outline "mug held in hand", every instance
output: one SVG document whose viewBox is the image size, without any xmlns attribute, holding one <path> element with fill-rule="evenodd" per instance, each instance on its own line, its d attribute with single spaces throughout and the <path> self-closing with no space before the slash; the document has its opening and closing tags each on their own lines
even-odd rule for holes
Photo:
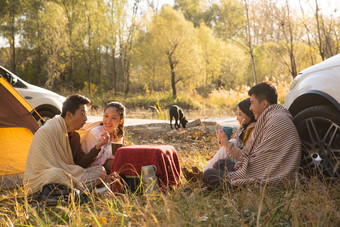
<svg viewBox="0 0 340 227">
<path fill-rule="evenodd" d="M 123 146 L 123 145 L 124 144 L 120 143 L 111 142 L 112 151 L 112 155 L 115 155 L 118 149 L 119 148 Z"/>
<path fill-rule="evenodd" d="M 225 132 L 228 137 L 228 140 L 232 139 L 231 138 L 232 133 L 233 129 L 233 128 L 228 126 L 224 126 L 223 128 L 222 126 L 223 131 Z"/>
</svg>

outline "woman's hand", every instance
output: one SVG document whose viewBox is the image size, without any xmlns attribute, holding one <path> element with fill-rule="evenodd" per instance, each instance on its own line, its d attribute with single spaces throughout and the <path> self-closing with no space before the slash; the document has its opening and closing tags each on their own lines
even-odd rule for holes
<svg viewBox="0 0 340 227">
<path fill-rule="evenodd" d="M 240 123 L 239 129 L 240 127 L 241 129 L 245 126 L 243 126 L 245 119 L 246 118 L 243 118 Z"/>
<path fill-rule="evenodd" d="M 218 138 L 219 144 L 223 145 L 224 146 L 228 146 L 230 142 L 229 143 L 228 137 L 224 131 L 222 130 L 224 129 L 219 129 L 218 132 L 217 136 Z"/>
<path fill-rule="evenodd" d="M 237 171 L 241 166 L 241 163 L 239 162 L 237 162 L 234 166 L 234 167 Z"/>
<path fill-rule="evenodd" d="M 96 146 L 97 151 L 98 150 L 102 148 L 101 147 L 109 143 L 110 139 L 110 137 L 109 133 L 105 131 L 101 136 Z"/>
</svg>

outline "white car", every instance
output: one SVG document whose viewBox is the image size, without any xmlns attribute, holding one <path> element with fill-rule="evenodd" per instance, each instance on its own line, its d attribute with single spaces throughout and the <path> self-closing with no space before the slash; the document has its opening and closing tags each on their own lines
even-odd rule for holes
<svg viewBox="0 0 340 227">
<path fill-rule="evenodd" d="M 31 105 L 41 116 L 45 121 L 53 117 L 57 114 L 60 114 L 62 109 L 62 104 L 66 98 L 46 89 L 30 84 L 26 82 L 5 68 L 0 65 L 0 75 L 4 77 Z M 36 115 L 34 115 L 40 125 L 44 124 L 43 123 L 40 118 Z"/>
<path fill-rule="evenodd" d="M 290 90 L 287 95 L 285 101 L 285 107 L 290 111 L 294 118 L 294 122 L 299 133 L 302 143 L 302 155 L 301 166 L 303 170 L 313 174 L 321 174 L 322 176 L 340 178 L 340 54 L 308 68 L 300 72 L 298 76 L 293 81 Z"/>
</svg>

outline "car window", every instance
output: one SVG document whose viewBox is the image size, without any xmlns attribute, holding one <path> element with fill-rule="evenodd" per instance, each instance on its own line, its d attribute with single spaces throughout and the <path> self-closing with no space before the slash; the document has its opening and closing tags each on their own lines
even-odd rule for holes
<svg viewBox="0 0 340 227">
<path fill-rule="evenodd" d="M 26 88 L 26 87 L 21 81 L 16 78 L 15 78 L 9 73 L 0 68 L 0 75 L 6 79 L 13 87 L 18 88 Z"/>
<path fill-rule="evenodd" d="M 11 78 L 12 78 L 9 73 L 0 68 L 0 75 L 6 79 L 10 84 L 11 82 Z"/>
<path fill-rule="evenodd" d="M 18 88 L 27 88 L 26 85 L 21 82 L 22 81 L 18 79 L 14 85 L 12 85 L 13 87 Z"/>
</svg>

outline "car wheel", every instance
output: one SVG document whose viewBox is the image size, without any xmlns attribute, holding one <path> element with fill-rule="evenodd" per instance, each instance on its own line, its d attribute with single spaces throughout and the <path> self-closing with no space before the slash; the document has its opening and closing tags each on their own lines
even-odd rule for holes
<svg viewBox="0 0 340 227">
<path fill-rule="evenodd" d="M 46 121 L 44 121 L 37 115 L 35 115 L 35 119 L 37 120 L 39 126 L 41 126 L 48 120 L 52 118 L 56 115 L 54 112 L 44 110 L 42 111 L 38 111 L 39 115 Z"/>
<path fill-rule="evenodd" d="M 330 177 L 340 178 L 340 168 L 339 164 L 340 160 L 340 115 L 338 110 L 331 106 L 323 105 L 321 106 L 316 106 L 308 108 L 297 114 L 294 118 L 294 123 L 298 131 L 302 144 L 301 170 L 305 173 L 314 175 Z"/>
</svg>

